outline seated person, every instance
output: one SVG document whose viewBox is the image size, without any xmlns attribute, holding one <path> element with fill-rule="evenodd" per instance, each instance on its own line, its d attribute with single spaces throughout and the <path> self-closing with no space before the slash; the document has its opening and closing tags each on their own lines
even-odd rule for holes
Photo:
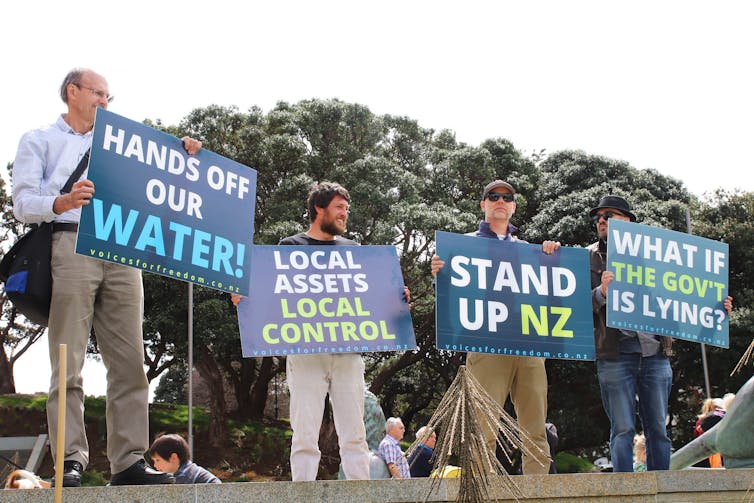
<svg viewBox="0 0 754 503">
<path fill-rule="evenodd" d="M 176 484 L 183 484 L 222 483 L 217 477 L 207 470 L 197 465 L 190 460 L 188 444 L 184 438 L 175 434 L 168 434 L 157 437 L 148 450 L 148 455 L 152 460 L 154 467 L 162 472 L 173 473 Z"/>
<path fill-rule="evenodd" d="M 385 425 L 386 434 L 379 446 L 378 453 L 385 462 L 388 468 L 391 478 L 410 478 L 411 476 L 407 460 L 400 446 L 400 441 L 404 437 L 405 428 L 400 418 L 394 417 L 389 417 Z"/>
<path fill-rule="evenodd" d="M 437 437 L 435 431 L 428 426 L 422 426 L 416 433 L 416 439 L 420 442 L 417 449 L 411 455 L 408 459 L 411 477 L 429 477 L 433 468 L 433 462 L 432 457 Z"/>
</svg>

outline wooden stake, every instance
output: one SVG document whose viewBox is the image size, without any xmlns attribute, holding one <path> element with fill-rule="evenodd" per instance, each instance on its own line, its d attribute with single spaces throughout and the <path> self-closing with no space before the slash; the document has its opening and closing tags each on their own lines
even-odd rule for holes
<svg viewBox="0 0 754 503">
<path fill-rule="evenodd" d="M 55 486 L 54 503 L 62 503 L 62 498 L 65 446 L 65 426 L 66 406 L 67 384 L 67 344 L 59 344 L 59 351 L 58 409 L 58 417 L 56 447 L 55 472 Z"/>
</svg>

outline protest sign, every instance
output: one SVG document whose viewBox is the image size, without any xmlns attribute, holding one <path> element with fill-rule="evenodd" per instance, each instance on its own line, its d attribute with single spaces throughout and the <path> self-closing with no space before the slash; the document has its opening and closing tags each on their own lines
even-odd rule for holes
<svg viewBox="0 0 754 503">
<path fill-rule="evenodd" d="M 250 247 L 253 237 L 256 182 L 257 174 L 255 170 L 204 149 L 191 156 L 185 151 L 182 140 L 100 108 L 97 112 L 87 178 L 94 182 L 95 192 L 90 204 L 82 208 L 76 250 L 78 254 L 117 263 L 227 292 L 247 294 L 250 263 Z"/>
<path fill-rule="evenodd" d="M 248 295 L 237 305 L 243 357 L 280 356 L 295 354 L 352 353 L 416 349 L 416 343 L 408 305 L 404 299 L 404 284 L 395 247 L 389 246 L 252 246 L 251 287 Z"/>
<path fill-rule="evenodd" d="M 438 349 L 507 355 L 543 357 L 559 359 L 593 360 L 595 356 L 588 257 L 588 252 L 584 249 L 562 247 L 551 255 L 545 254 L 539 245 L 461 235 L 437 231 L 436 236 L 437 254 L 446 264 L 436 276 L 436 324 Z"/>
<path fill-rule="evenodd" d="M 653 333 L 727 348 L 729 344 L 728 317 L 723 307 L 728 290 L 728 244 L 687 234 L 614 219 L 609 219 L 606 269 L 616 274 L 607 291 L 607 325 L 615 328 Z"/>
</svg>

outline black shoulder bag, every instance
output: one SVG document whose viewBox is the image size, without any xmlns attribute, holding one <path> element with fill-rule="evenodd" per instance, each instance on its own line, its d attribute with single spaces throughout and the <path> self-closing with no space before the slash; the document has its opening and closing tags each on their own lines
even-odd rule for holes
<svg viewBox="0 0 754 503">
<path fill-rule="evenodd" d="M 51 249 L 53 229 L 53 222 L 44 222 L 38 225 L 32 225 L 31 229 L 19 239 L 0 261 L 0 281 L 4 281 L 6 295 L 18 311 L 35 324 L 47 327 L 51 300 L 52 281 L 51 270 Z M 81 176 L 88 165 L 89 151 L 87 151 L 61 190 L 61 194 L 69 193 L 73 185 Z"/>
</svg>

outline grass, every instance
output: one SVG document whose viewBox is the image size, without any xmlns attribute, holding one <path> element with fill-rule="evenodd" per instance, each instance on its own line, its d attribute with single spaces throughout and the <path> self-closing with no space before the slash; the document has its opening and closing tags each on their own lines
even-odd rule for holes
<svg viewBox="0 0 754 503">
<path fill-rule="evenodd" d="M 154 403 L 150 405 L 150 423 L 156 430 L 176 430 L 185 429 L 188 423 L 188 413 L 189 409 L 187 405 L 181 405 L 158 403 Z M 209 426 L 210 416 L 206 408 L 194 406 L 193 409 L 193 422 L 194 428 L 202 430 Z"/>
</svg>

